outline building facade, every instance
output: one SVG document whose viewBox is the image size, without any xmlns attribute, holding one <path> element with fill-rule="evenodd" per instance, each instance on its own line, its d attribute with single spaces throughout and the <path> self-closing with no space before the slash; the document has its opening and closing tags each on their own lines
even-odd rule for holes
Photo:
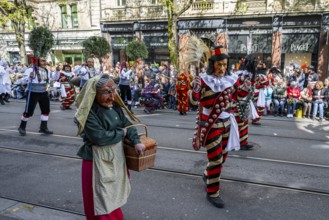
<svg viewBox="0 0 329 220">
<path fill-rule="evenodd" d="M 85 58 L 82 51 L 82 41 L 91 36 L 101 36 L 100 27 L 100 20 L 101 0 L 67 0 L 60 4 L 61 1 L 51 0 L 30 0 L 29 3 L 33 9 L 33 15 L 36 25 L 44 25 L 53 31 L 55 43 L 51 51 L 51 60 L 56 63 L 64 61 L 71 64 L 76 65 L 84 62 Z M 0 40 L 1 56 L 6 58 L 13 62 L 19 61 L 19 50 L 14 33 L 5 29 L 0 32 Z M 25 36 L 26 48 L 28 56 L 32 56 L 34 54 L 28 46 L 28 39 L 29 33 L 33 26 L 33 24 L 28 24 Z"/>
<path fill-rule="evenodd" d="M 227 44 L 231 57 L 230 63 L 238 66 L 242 57 L 251 52 L 262 62 L 270 66 L 279 66 L 283 69 L 293 63 L 303 67 L 311 64 L 316 67 L 317 72 L 324 77 L 328 76 L 328 58 L 329 44 L 328 40 L 329 22 L 329 1 L 307 0 L 216 0 L 200 1 L 194 0 L 188 9 L 179 17 L 178 28 L 179 47 L 190 34 L 196 34 L 209 45 Z M 149 49 L 149 58 L 145 61 L 151 63 L 156 62 L 169 61 L 167 25 L 167 14 L 165 5 L 157 0 L 142 1 L 138 0 L 124 0 L 108 1 L 102 0 L 101 28 L 102 34 L 108 38 L 112 48 L 114 62 L 125 59 L 124 49 L 129 41 L 138 38 L 145 42 Z M 183 5 L 188 0 L 177 0 L 177 8 Z"/>
</svg>

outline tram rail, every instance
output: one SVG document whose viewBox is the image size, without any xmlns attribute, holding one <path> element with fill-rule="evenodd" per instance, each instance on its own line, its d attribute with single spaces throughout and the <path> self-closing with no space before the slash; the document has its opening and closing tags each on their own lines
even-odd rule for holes
<svg viewBox="0 0 329 220">
<path fill-rule="evenodd" d="M 286 139 L 290 139 L 303 140 L 321 142 L 329 142 L 329 137 L 326 141 L 326 139 L 319 139 L 306 137 L 286 136 L 278 134 L 274 135 L 265 134 L 257 133 L 249 131 L 249 136 L 253 136 L 270 137 L 281 138 Z M 148 127 L 165 128 L 171 129 L 186 130 L 190 130 L 191 132 L 191 138 L 195 129 L 187 127 L 169 126 L 161 125 L 147 124 Z M 81 140 L 81 137 L 62 135 L 55 134 L 51 136 L 57 137 L 55 136 L 61 137 L 65 137 L 73 139 L 77 139 Z M 0 128 L 0 131 L 5 131 L 16 132 L 17 134 L 17 130 L 7 129 Z M 40 135 L 40 133 L 34 132 L 26 132 L 29 133 L 36 134 Z M 327 132 L 323 132 L 324 135 L 328 133 Z"/>
<path fill-rule="evenodd" d="M 221 180 L 226 181 L 241 183 L 254 185 L 262 187 L 272 188 L 284 190 L 300 192 L 305 193 L 317 194 L 318 195 L 329 196 L 329 190 L 320 190 L 311 188 L 303 187 L 294 187 L 288 186 L 281 184 L 266 182 L 253 181 L 240 178 L 228 178 L 222 177 Z M 32 154 L 43 156 L 46 156 L 62 158 L 69 159 L 80 160 L 82 159 L 76 156 L 71 156 L 60 154 L 51 153 L 38 151 L 36 150 L 30 150 L 22 149 L 7 147 L 0 147 L 0 150 L 16 152 Z M 158 167 L 154 167 L 149 169 L 150 171 L 159 172 L 171 173 L 171 174 L 187 176 L 200 177 L 200 179 L 202 175 L 183 171 L 169 169 Z M 321 165 L 314 165 L 315 167 L 319 167 Z"/>
</svg>

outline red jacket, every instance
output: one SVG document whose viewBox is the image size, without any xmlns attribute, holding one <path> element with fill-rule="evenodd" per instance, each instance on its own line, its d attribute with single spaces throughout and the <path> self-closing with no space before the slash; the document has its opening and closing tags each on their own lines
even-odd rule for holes
<svg viewBox="0 0 329 220">
<path fill-rule="evenodd" d="M 295 88 L 292 88 L 290 85 L 287 89 L 287 98 L 289 99 L 293 98 L 298 99 L 300 98 L 300 89 L 297 85 Z"/>
</svg>

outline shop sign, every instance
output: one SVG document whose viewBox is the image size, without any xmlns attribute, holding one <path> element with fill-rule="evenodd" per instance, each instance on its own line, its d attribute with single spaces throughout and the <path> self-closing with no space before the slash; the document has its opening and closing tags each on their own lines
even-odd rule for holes
<svg viewBox="0 0 329 220">
<path fill-rule="evenodd" d="M 308 43 L 300 44 L 302 45 L 293 43 L 291 45 L 290 51 L 291 49 L 291 52 L 299 52 L 308 51 L 309 49 L 309 45 Z"/>
<path fill-rule="evenodd" d="M 68 45 L 73 45 L 71 46 L 76 45 L 82 45 L 82 42 L 85 40 L 83 39 L 67 39 L 63 40 L 59 40 L 57 41 L 57 45 L 63 45 L 67 46 Z"/>
<path fill-rule="evenodd" d="M 7 46 L 12 47 L 18 47 L 18 43 L 15 41 L 7 41 Z"/>
<path fill-rule="evenodd" d="M 166 36 L 144 36 L 144 41 L 146 46 L 150 48 L 167 48 L 168 46 L 168 37 Z"/>
<path fill-rule="evenodd" d="M 318 43 L 319 34 L 284 34 L 282 38 L 282 53 L 317 53 Z"/>
<path fill-rule="evenodd" d="M 112 37 L 111 42 L 113 49 L 125 49 L 125 48 L 129 42 L 133 40 L 133 37 Z"/>
</svg>

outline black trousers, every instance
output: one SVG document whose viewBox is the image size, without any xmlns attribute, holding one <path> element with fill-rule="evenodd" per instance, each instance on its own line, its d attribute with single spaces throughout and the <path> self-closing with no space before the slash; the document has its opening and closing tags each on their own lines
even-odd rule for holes
<svg viewBox="0 0 329 220">
<path fill-rule="evenodd" d="M 128 85 L 119 85 L 121 95 L 121 99 L 124 101 L 130 101 L 132 100 L 132 96 L 130 86 Z M 127 100 L 126 98 L 127 96 Z"/>
<path fill-rule="evenodd" d="M 33 116 L 34 111 L 36 107 L 37 103 L 39 103 L 40 111 L 41 109 L 41 114 L 49 114 L 50 112 L 50 102 L 48 94 L 48 92 L 40 93 L 31 92 L 29 97 L 28 93 L 27 93 L 25 110 L 23 114 L 25 116 L 29 117 Z"/>
</svg>

